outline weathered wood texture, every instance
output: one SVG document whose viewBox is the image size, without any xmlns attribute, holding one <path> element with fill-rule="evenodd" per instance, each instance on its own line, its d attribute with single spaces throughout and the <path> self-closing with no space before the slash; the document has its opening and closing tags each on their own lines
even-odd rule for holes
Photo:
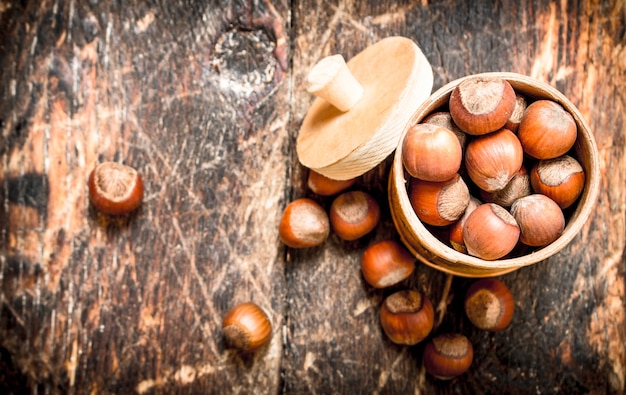
<svg viewBox="0 0 626 395">
<path fill-rule="evenodd" d="M 140 1 L 46 0 L 0 3 L 0 303 L 0 391 L 6 393 L 623 393 L 626 389 L 625 264 L 626 186 L 626 7 L 623 0 L 602 1 L 394 2 Z M 297 162 L 293 141 L 312 99 L 301 84 L 310 67 L 325 55 L 342 53 L 347 59 L 381 38 L 401 34 L 416 40 L 433 66 L 436 88 L 458 77 L 485 71 L 515 71 L 555 85 L 577 105 L 595 134 L 601 155 L 602 191 L 594 215 L 571 245 L 552 259 L 502 277 L 516 295 L 516 313 L 510 329 L 493 335 L 473 329 L 461 312 L 461 299 L 470 281 L 455 277 L 442 304 L 447 276 L 421 265 L 401 287 L 421 288 L 432 297 L 442 322 L 437 331 L 458 330 L 471 337 L 477 355 L 471 372 L 447 383 L 431 379 L 420 366 L 421 347 L 398 347 L 384 338 L 377 319 L 380 301 L 395 289 L 379 291 L 365 285 L 360 273 L 360 255 L 372 241 L 396 237 L 385 196 L 389 160 L 360 179 L 355 187 L 370 191 L 382 205 L 384 219 L 374 233 L 349 244 L 333 236 L 321 248 L 290 251 L 279 243 L 276 229 L 282 209 L 289 199 L 309 195 L 329 207 L 331 199 L 312 195 L 305 187 L 306 172 Z M 87 204 L 86 179 L 95 162 L 116 159 L 139 169 L 146 183 L 146 199 L 139 213 L 117 222 L 100 216 Z M 275 330 L 270 346 L 254 356 L 242 356 L 226 348 L 220 333 L 221 316 L 233 303 L 254 300 L 268 311 Z"/>
<path fill-rule="evenodd" d="M 282 327 L 284 280 L 279 244 L 274 234 L 288 187 L 285 176 L 288 170 L 288 83 L 284 83 L 286 59 L 275 41 L 285 42 L 284 18 L 288 13 L 285 3 L 268 4 L 177 1 L 145 2 L 32 1 L 21 4 L 2 2 L 2 142 L 1 199 L 3 304 L 0 325 L 2 344 L 27 382 L 43 391 L 86 393 L 170 392 L 177 390 L 212 394 L 231 387 L 234 392 L 248 392 L 257 385 L 277 393 L 282 345 L 280 330 L 276 330 L 270 347 L 256 357 L 244 359 L 226 349 L 220 331 L 221 317 L 234 303 L 253 300 L 267 309 L 276 328 Z M 100 160 L 119 160 L 138 169 L 144 176 L 146 195 L 141 211 L 125 222 L 104 221 L 88 204 L 85 183 L 90 170 Z"/>
<path fill-rule="evenodd" d="M 294 122 L 302 119 L 312 98 L 300 87 L 308 69 L 323 56 L 340 52 L 348 59 L 380 38 L 395 34 L 411 37 L 420 45 L 435 70 L 435 89 L 450 81 L 469 74 L 491 71 L 511 71 L 529 75 L 556 86 L 577 105 L 597 137 L 602 160 L 603 190 L 594 215 L 579 237 L 564 251 L 548 261 L 502 277 L 517 297 L 517 310 L 511 328 L 501 334 L 485 334 L 472 328 L 463 317 L 461 303 L 468 281 L 456 278 L 451 285 L 451 302 L 439 331 L 456 330 L 469 335 L 475 347 L 476 359 L 470 374 L 446 384 L 425 377 L 420 361 L 421 348 L 396 347 L 382 336 L 377 317 L 381 299 L 392 291 L 373 291 L 361 279 L 359 264 L 363 249 L 371 242 L 394 235 L 388 214 L 375 233 L 358 242 L 346 243 L 334 237 L 317 252 L 292 252 L 286 265 L 288 298 L 285 389 L 290 393 L 530 393 L 623 393 L 626 362 L 624 315 L 624 262 L 626 163 L 624 158 L 626 61 L 624 2 L 551 2 L 547 1 L 455 2 L 321 2 L 297 4 L 294 13 Z M 445 276 L 422 266 L 406 285 L 430 292 L 436 306 L 440 302 Z M 377 169 L 363 179 L 360 185 L 384 201 L 386 169 Z M 296 178 L 296 195 L 308 195 Z"/>
</svg>

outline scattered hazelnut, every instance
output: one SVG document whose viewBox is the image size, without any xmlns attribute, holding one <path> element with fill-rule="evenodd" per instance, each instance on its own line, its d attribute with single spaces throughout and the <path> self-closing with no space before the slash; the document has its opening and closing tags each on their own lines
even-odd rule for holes
<svg viewBox="0 0 626 395">
<path fill-rule="evenodd" d="M 464 309 L 468 318 L 477 328 L 488 331 L 499 331 L 505 329 L 510 323 L 512 319 L 514 310 L 514 298 L 508 287 L 500 280 L 493 278 L 486 278 L 478 280 L 471 285 L 466 294 L 464 302 Z"/>
<path fill-rule="evenodd" d="M 222 328 L 224 336 L 228 344 L 245 352 L 253 352 L 268 343 L 271 337 L 272 330 L 270 320 L 264 311 L 257 305 L 253 303 L 247 302 L 234 307 L 223 317 Z"/>
<path fill-rule="evenodd" d="M 407 249 L 394 240 L 384 240 L 369 246 L 365 251 L 362 257 L 362 272 L 365 279 L 369 284 L 376 288 L 383 288 L 392 286 L 406 279 L 412 274 L 415 267 L 414 258 Z"/>
<path fill-rule="evenodd" d="M 127 214 L 138 208 L 142 201 L 143 197 L 143 185 L 142 178 L 136 170 L 128 166 L 114 162 L 104 162 L 97 165 L 90 174 L 88 183 L 89 195 L 90 200 L 96 209 L 104 213 L 112 215 L 122 215 Z"/>
<path fill-rule="evenodd" d="M 288 204 L 283 212 L 279 225 L 279 236 L 281 241 L 286 245 L 293 248 L 303 248 L 312 247 L 320 245 L 327 239 L 330 232 L 330 226 L 328 216 L 320 204 L 309 198 L 301 198 L 295 200 Z"/>
<path fill-rule="evenodd" d="M 417 344 L 428 336 L 432 329 L 434 324 L 434 312 L 432 304 L 428 298 L 421 292 L 413 290 L 399 291 L 387 297 L 381 306 L 380 315 L 381 324 L 385 333 L 391 341 L 397 344 L 410 345 Z"/>
<path fill-rule="evenodd" d="M 357 179 L 355 178 L 348 180 L 335 180 L 327 177 L 313 170 L 309 170 L 307 181 L 308 188 L 314 193 L 321 196 L 330 196 L 335 195 L 354 185 Z"/>
<path fill-rule="evenodd" d="M 448 380 L 458 376 L 466 372 L 469 368 L 473 360 L 473 348 L 471 343 L 467 337 L 461 334 L 451 333 L 443 333 L 433 338 L 426 344 L 423 354 L 423 364 L 427 372 L 436 378 L 443 380 Z"/>
<path fill-rule="evenodd" d="M 351 191 L 343 193 L 336 197 L 331 206 L 330 211 L 330 222 L 333 230 L 339 237 L 345 240 L 355 240 L 365 235 L 374 229 L 380 220 L 380 207 L 374 198 L 368 194 L 362 191 Z"/>
</svg>

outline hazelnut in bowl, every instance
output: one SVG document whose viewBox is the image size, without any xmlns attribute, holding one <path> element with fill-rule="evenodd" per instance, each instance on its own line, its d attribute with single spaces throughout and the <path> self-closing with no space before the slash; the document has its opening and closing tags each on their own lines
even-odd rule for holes
<svg viewBox="0 0 626 395">
<path fill-rule="evenodd" d="M 547 259 L 560 251 L 572 241 L 587 221 L 597 200 L 600 185 L 599 156 L 593 135 L 577 108 L 560 92 L 552 86 L 516 73 L 494 72 L 467 76 L 449 83 L 432 94 L 417 110 L 401 135 L 389 176 L 388 193 L 393 221 L 403 243 L 422 262 L 441 271 L 465 277 L 486 277 L 497 276 Z M 431 114 L 449 113 L 448 118 L 465 133 L 466 139 L 455 140 L 441 129 L 449 129 L 449 123 L 432 126 Z M 449 189 L 462 182 L 467 185 L 462 191 Z M 446 221 L 430 221 L 433 212 Z M 433 191 L 428 199 L 423 191 Z"/>
</svg>

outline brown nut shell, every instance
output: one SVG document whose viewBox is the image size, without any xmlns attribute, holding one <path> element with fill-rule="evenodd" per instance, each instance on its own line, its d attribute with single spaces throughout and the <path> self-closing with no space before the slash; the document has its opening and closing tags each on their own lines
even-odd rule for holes
<svg viewBox="0 0 626 395">
<path fill-rule="evenodd" d="M 257 305 L 250 302 L 245 302 L 234 307 L 223 317 L 222 328 L 226 342 L 230 345 L 245 352 L 253 352 L 268 343 L 271 337 L 272 329 L 270 321 L 265 312 Z"/>
<path fill-rule="evenodd" d="M 433 338 L 426 344 L 423 354 L 423 364 L 427 372 L 436 378 L 443 380 L 448 380 L 458 376 L 466 372 L 469 368 L 473 360 L 473 346 L 467 337 L 461 334 L 453 333 L 443 333 Z"/>
<path fill-rule="evenodd" d="M 144 189 L 142 179 L 138 172 L 134 169 L 128 166 L 114 162 L 102 162 L 95 167 L 90 174 L 88 182 L 89 198 L 95 208 L 104 213 L 111 215 L 122 215 L 127 214 L 137 209 L 142 202 Z"/>
<path fill-rule="evenodd" d="M 434 312 L 432 304 L 428 298 L 421 292 L 413 290 L 403 290 L 395 293 L 387 297 L 382 304 L 380 311 L 380 316 L 381 324 L 385 333 L 391 341 L 397 344 L 410 345 L 414 345 L 425 339 L 430 333 L 434 324 Z"/>
<path fill-rule="evenodd" d="M 468 205 L 466 209 L 460 219 L 450 226 L 449 235 L 449 240 L 452 247 L 456 250 L 463 253 L 467 254 L 467 249 L 464 243 L 463 238 L 463 230 L 467 217 L 478 207 L 482 204 L 479 200 L 475 198 L 470 196 L 470 200 Z"/>
<path fill-rule="evenodd" d="M 429 115 L 420 122 L 423 123 L 432 124 L 441 126 L 453 132 L 458 139 L 461 147 L 464 147 L 467 141 L 467 134 L 463 131 L 455 124 L 453 119 L 448 111 L 439 111 Z"/>
<path fill-rule="evenodd" d="M 453 178 L 443 182 L 432 182 L 415 179 L 411 179 L 409 187 L 409 199 L 414 210 L 421 221 L 428 224 L 436 226 L 443 226 L 452 224 L 462 216 L 470 200 L 469 189 L 461 177 L 456 173 Z"/>
<path fill-rule="evenodd" d="M 514 90 L 508 81 L 495 77 L 476 76 L 465 80 L 455 87 L 449 98 L 449 111 L 456 125 L 467 133 L 474 135 L 483 135 L 501 129 L 509 119 L 514 111 L 516 98 Z"/>
<path fill-rule="evenodd" d="M 488 201 L 498 204 L 504 207 L 510 207 L 518 199 L 530 195 L 532 191 L 529 174 L 525 166 L 522 166 L 505 187 L 489 194 Z"/>
<path fill-rule="evenodd" d="M 550 159 L 563 155 L 569 151 L 575 143 L 577 136 L 577 127 L 573 116 L 568 112 L 559 104 L 550 100 L 538 100 L 528 106 L 520 123 L 517 133 L 525 153 L 537 159 Z"/>
<path fill-rule="evenodd" d="M 569 155 L 564 155 L 560 157 L 547 160 L 542 160 L 535 164 L 532 169 L 530 175 L 531 186 L 535 192 L 543 194 L 555 201 L 562 209 L 568 208 L 577 201 L 584 188 L 585 182 L 585 174 L 584 170 L 578 161 Z"/>
<path fill-rule="evenodd" d="M 533 194 L 519 199 L 511 206 L 511 213 L 520 227 L 520 241 L 529 246 L 544 246 L 549 244 L 558 239 L 564 230 L 565 222 L 564 216 L 562 210 L 553 200 L 546 196 L 541 194 Z"/>
<path fill-rule="evenodd" d="M 294 248 L 305 248 L 317 246 L 321 244 L 328 238 L 330 231 L 330 224 L 327 214 L 320 204 L 313 200 L 308 198 L 301 198 L 293 201 L 288 204 L 283 212 L 279 225 L 279 237 L 282 242 L 288 246 Z"/>
<path fill-rule="evenodd" d="M 373 197 L 367 193 L 362 191 L 348 191 L 337 196 L 331 205 L 330 212 L 330 221 L 333 231 L 341 238 L 348 241 L 355 240 L 365 235 L 373 230 L 379 222 L 380 218 L 380 209 L 379 205 Z"/>
<path fill-rule="evenodd" d="M 314 193 L 321 196 L 330 196 L 335 195 L 347 189 L 356 183 L 357 178 L 353 178 L 348 180 L 335 180 L 327 177 L 315 171 L 310 169 L 307 178 L 307 187 Z"/>
<path fill-rule="evenodd" d="M 472 284 L 466 293 L 464 304 L 464 308 L 466 315 L 473 325 L 480 329 L 488 331 L 499 331 L 507 328 L 512 319 L 514 310 L 514 299 L 512 294 L 508 287 L 500 280 L 493 278 L 487 278 L 478 280 Z"/>
<path fill-rule="evenodd" d="M 524 95 L 516 93 L 516 97 L 515 106 L 510 118 L 505 124 L 504 128 L 511 130 L 513 132 L 517 131 L 522 118 L 528 105 L 527 101 Z"/>
<path fill-rule="evenodd" d="M 462 159 L 462 148 L 457 137 L 447 128 L 433 124 L 416 124 L 408 130 L 404 138 L 402 146 L 402 155 L 404 167 L 409 174 L 413 177 L 428 181 L 433 181 L 438 182 L 448 180 L 459 171 Z"/>
<path fill-rule="evenodd" d="M 523 163 L 523 152 L 521 144 L 515 135 L 510 131 L 506 129 L 501 129 L 495 132 L 475 138 L 467 146 L 465 154 L 465 163 L 468 174 L 474 183 L 481 189 L 488 192 L 492 192 L 504 188 L 520 169 Z"/>
<path fill-rule="evenodd" d="M 487 203 L 480 206 L 473 211 L 466 220 L 463 232 L 463 239 L 466 247 L 469 254 L 486 260 L 493 260 L 501 258 L 513 250 L 519 239 L 520 230 L 515 220 L 511 214 L 499 205 L 492 203 Z"/>
<path fill-rule="evenodd" d="M 415 259 L 406 248 L 399 243 L 393 240 L 384 240 L 371 245 L 366 249 L 362 257 L 361 265 L 363 276 L 367 283 L 376 288 L 383 288 L 392 286 L 408 278 L 413 272 L 415 268 Z"/>
</svg>

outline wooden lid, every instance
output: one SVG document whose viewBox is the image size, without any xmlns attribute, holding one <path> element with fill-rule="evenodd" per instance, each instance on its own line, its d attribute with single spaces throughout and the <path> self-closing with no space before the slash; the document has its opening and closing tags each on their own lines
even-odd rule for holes
<svg viewBox="0 0 626 395">
<path fill-rule="evenodd" d="M 318 95 L 310 108 L 299 131 L 296 148 L 300 163 L 331 179 L 344 180 L 354 178 L 376 167 L 397 147 L 401 133 L 418 107 L 430 96 L 433 84 L 432 68 L 423 53 L 412 40 L 402 37 L 389 37 L 367 48 L 347 62 L 347 68 L 356 81 L 342 77 L 335 81 L 317 66 L 313 70 L 315 82 L 308 82 L 316 87 L 308 90 Z M 340 61 L 335 56 L 331 59 L 325 58 L 318 65 L 334 73 L 340 74 Z M 325 99 L 320 91 L 327 92 L 332 91 L 334 96 L 336 90 L 344 91 L 347 100 L 341 104 L 333 98 Z M 326 78 L 325 83 L 332 87 L 320 89 L 319 78 Z M 337 107 L 327 100 L 334 101 Z"/>
</svg>

